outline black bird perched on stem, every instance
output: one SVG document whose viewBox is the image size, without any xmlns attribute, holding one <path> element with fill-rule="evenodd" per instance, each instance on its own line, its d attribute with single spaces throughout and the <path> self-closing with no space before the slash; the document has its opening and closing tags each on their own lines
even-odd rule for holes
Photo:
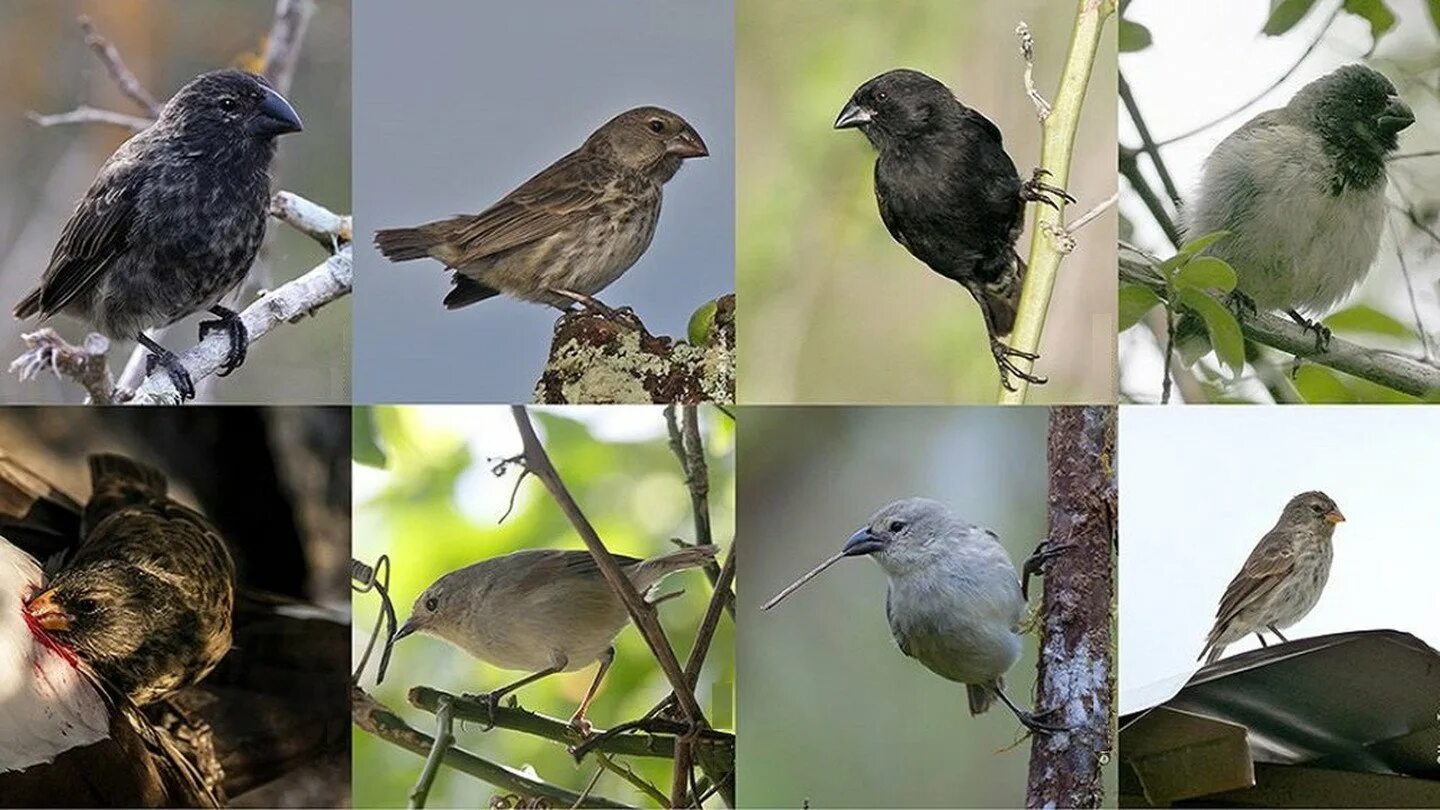
<svg viewBox="0 0 1440 810">
<path fill-rule="evenodd" d="M 183 400 L 194 397 L 194 383 L 175 355 L 144 334 L 145 329 L 166 326 L 203 309 L 218 317 L 201 323 L 201 337 L 214 329 L 225 329 L 231 344 L 222 376 L 244 362 L 248 337 L 237 313 L 217 303 L 245 278 L 264 238 L 270 191 L 269 169 L 278 135 L 301 130 L 301 122 L 291 105 L 261 77 L 232 68 L 203 74 L 179 89 L 151 126 L 130 138 L 109 158 L 67 222 L 38 287 L 13 308 L 16 318 L 50 317 L 62 311 L 83 319 L 109 338 L 136 339 L 150 351 L 147 373 L 158 363 L 166 368 Z"/>
<path fill-rule="evenodd" d="M 874 171 L 876 197 L 883 221 L 893 238 L 936 272 L 963 285 L 980 305 L 1002 385 L 1011 389 L 1010 374 L 1038 384 L 1046 380 L 1019 369 L 1011 358 L 1037 359 L 1037 355 L 1012 348 L 1000 339 L 1012 332 L 1026 267 L 1014 248 L 1022 229 L 1025 202 L 1036 201 L 1059 208 L 1055 198 L 1074 202 L 1063 190 L 1042 183 L 1043 169 L 1023 183 L 1003 146 L 1000 130 L 981 113 L 962 104 L 943 83 L 916 70 L 895 69 L 871 79 L 856 90 L 834 123 L 835 129 L 858 128 L 879 152 Z"/>
<path fill-rule="evenodd" d="M 592 298 L 634 265 L 649 246 L 659 218 L 663 185 L 677 173 L 685 159 L 708 156 L 708 149 L 696 131 L 680 115 L 658 107 L 639 107 L 619 114 L 591 134 L 579 148 L 561 158 L 479 214 L 458 216 L 413 227 L 379 230 L 374 243 L 385 257 L 396 262 L 432 257 L 454 271 L 453 288 L 443 301 L 447 309 L 459 309 L 503 293 L 566 310 L 576 301 L 603 312 L 608 309 Z"/>
<path fill-rule="evenodd" d="M 167 497 L 167 481 L 159 471 L 119 455 L 91 456 L 92 495 L 82 515 L 82 545 L 43 591 L 30 598 L 26 608 L 38 626 L 90 666 L 110 688 L 142 706 L 203 678 L 230 649 L 235 574 L 233 561 L 221 537 L 207 518 Z"/>
</svg>

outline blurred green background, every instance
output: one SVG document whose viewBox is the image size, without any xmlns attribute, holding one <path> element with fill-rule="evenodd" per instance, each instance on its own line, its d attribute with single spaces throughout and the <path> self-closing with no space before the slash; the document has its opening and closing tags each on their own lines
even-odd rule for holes
<svg viewBox="0 0 1440 810">
<path fill-rule="evenodd" d="M 1018 807 L 1024 805 L 1030 743 L 1005 751 L 1023 730 L 1001 703 L 977 718 L 969 715 L 964 686 L 940 678 L 898 651 L 885 616 L 886 576 L 872 560 L 842 560 L 771 611 L 762 613 L 758 606 L 834 552 L 880 507 L 897 498 L 918 495 L 943 501 L 965 519 L 996 531 L 1018 567 L 1046 531 L 1048 411 L 1043 409 L 883 407 L 855 408 L 745 407 L 738 451 L 743 465 L 739 492 L 741 559 L 749 587 L 739 593 L 739 805 L 746 807 L 797 807 L 806 799 L 815 807 Z M 1007 677 L 1007 693 L 1024 708 L 1033 704 L 1037 638 L 1028 636 L 1023 656 Z M 1107 803 L 1113 805 L 1114 774 L 1107 773 Z"/>
<path fill-rule="evenodd" d="M 540 482 L 528 476 L 518 492 L 513 513 L 500 525 L 518 470 L 496 477 L 491 459 L 519 454 L 521 446 L 509 408 L 502 405 L 356 408 L 356 459 L 375 460 L 376 449 L 384 453 L 384 469 L 356 464 L 354 556 L 370 564 L 386 553 L 392 562 L 391 594 L 402 622 L 416 596 L 438 576 L 479 560 L 524 548 L 585 548 Z M 661 407 L 608 406 L 531 410 L 543 442 L 564 481 L 611 551 L 644 557 L 675 550 L 668 538 L 694 539 L 690 501 L 677 461 L 669 449 Z M 522 674 L 494 668 L 433 637 L 416 635 L 397 643 L 384 685 L 374 686 L 374 663 L 360 685 L 418 728 L 434 733 L 435 717 L 407 705 L 405 693 L 420 683 L 454 693 L 480 692 L 512 682 Z M 628 624 L 616 641 L 617 657 L 587 715 L 599 730 L 642 715 L 669 693 L 668 685 L 639 634 Z M 577 767 L 561 745 L 500 728 L 484 734 L 474 723 L 456 726 L 459 747 L 516 769 L 533 768 L 538 778 L 581 792 L 597 769 L 592 759 Z M 403 807 L 423 764 L 420 758 L 356 729 L 353 739 L 355 807 Z M 701 409 L 711 483 L 711 508 L 715 541 L 726 548 L 734 531 L 734 425 L 717 411 Z M 733 727 L 734 625 L 722 618 L 696 693 L 713 726 Z M 667 601 L 659 611 L 670 642 L 683 662 L 712 592 L 702 573 L 688 570 L 666 580 L 666 590 L 685 589 L 685 596 Z M 564 720 L 574 711 L 595 673 L 593 667 L 550 677 L 516 692 L 521 706 Z M 433 807 L 485 807 L 498 789 L 459 772 L 442 767 L 428 802 Z M 363 593 L 354 599 L 356 661 L 380 610 L 378 596 Z M 646 807 L 653 804 L 630 785 L 607 772 L 594 788 L 593 794 Z M 669 760 L 635 758 L 628 766 L 669 793 Z"/>
<path fill-rule="evenodd" d="M 275 0 L 5 0 L 0 9 L 0 183 L 0 367 L 25 350 L 19 335 L 37 328 L 34 321 L 21 322 L 9 317 L 10 307 L 39 282 L 64 223 L 106 159 L 132 133 L 126 128 L 101 124 L 74 124 L 42 128 L 26 118 L 27 112 L 59 113 L 83 104 L 136 115 L 144 113 L 120 93 L 99 60 L 88 50 L 76 17 L 87 14 L 148 91 L 162 103 L 196 74 L 228 66 L 256 67 L 274 15 Z M 350 5 L 348 0 L 317 0 L 288 97 L 304 122 L 304 132 L 282 137 L 272 172 L 274 188 L 292 191 L 340 213 L 350 213 Z M 210 388 L 212 402 L 348 403 L 350 387 L 350 304 L 348 297 L 323 308 L 313 317 L 283 328 L 253 346 L 245 367 Z M 325 261 L 327 250 L 273 219 L 260 260 L 270 288 L 289 280 Z M 0 402 L 79 402 L 84 396 L 77 385 L 45 375 L 24 384 L 13 375 L 0 372 Z M 177 323 L 160 342 L 178 353 L 196 343 L 198 315 Z M 78 343 L 88 328 L 64 315 L 51 323 L 71 343 Z M 109 363 L 118 375 L 134 343 L 113 343 Z"/>
<path fill-rule="evenodd" d="M 951 0 L 786 0 L 740 0 L 737 4 L 737 284 L 743 300 L 739 313 L 740 401 L 748 403 L 825 402 L 993 402 L 999 386 L 979 310 L 963 288 L 931 271 L 891 239 L 879 218 L 873 192 L 873 149 L 860 133 L 830 128 L 841 107 L 860 84 L 887 69 L 910 66 L 936 77 L 998 125 L 1021 176 L 1038 165 L 1040 129 L 1022 81 L 1023 65 L 1014 31 L 1018 21 L 1028 22 L 1036 41 L 1035 83 L 1051 97 L 1065 60 L 1077 4 L 1072 0 L 1021 0 L 1005 3 L 955 2 Z M 1079 247 L 1062 263 L 1037 367 L 1052 382 L 1030 390 L 1035 402 L 1113 402 L 1115 263 L 1116 218 L 1112 209 L 1078 234 Z M 1102 41 L 1084 107 L 1068 189 L 1079 201 L 1068 209 L 1073 220 L 1116 190 L 1115 39 L 1111 23 Z M 1017 249 L 1028 256 L 1030 216 Z"/>
</svg>

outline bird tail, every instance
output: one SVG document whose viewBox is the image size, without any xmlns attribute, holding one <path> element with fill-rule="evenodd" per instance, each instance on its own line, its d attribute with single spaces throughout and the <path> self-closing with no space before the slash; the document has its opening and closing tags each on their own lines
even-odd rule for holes
<svg viewBox="0 0 1440 810">
<path fill-rule="evenodd" d="M 987 326 L 995 337 L 1009 335 L 1013 330 L 1027 266 L 1019 254 L 1013 252 L 1013 264 L 1001 271 L 993 281 L 987 282 L 980 287 L 976 297 L 984 311 Z"/>
<path fill-rule="evenodd" d="M 997 678 L 993 687 L 989 685 L 975 684 L 966 685 L 970 712 L 972 716 L 981 714 L 988 711 L 995 698 L 995 690 L 1003 687 L 1003 678 Z"/>
<path fill-rule="evenodd" d="M 428 227 L 423 225 L 418 227 L 377 230 L 374 241 L 375 245 L 387 259 L 397 262 L 426 258 L 430 256 L 430 250 L 442 240 Z"/>
<path fill-rule="evenodd" d="M 692 546 L 664 555 L 644 560 L 633 568 L 629 573 L 632 582 L 638 590 L 647 591 L 659 583 L 670 574 L 686 569 L 700 567 L 708 564 L 714 560 L 718 550 L 716 546 L 707 544 Z"/>
<path fill-rule="evenodd" d="M 18 319 L 26 319 L 41 312 L 41 306 L 42 288 L 37 287 L 16 304 L 13 310 L 14 317 Z"/>
</svg>

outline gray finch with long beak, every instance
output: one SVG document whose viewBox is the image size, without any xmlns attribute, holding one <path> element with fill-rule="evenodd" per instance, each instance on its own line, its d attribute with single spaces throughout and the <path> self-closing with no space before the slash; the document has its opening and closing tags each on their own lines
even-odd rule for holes
<svg viewBox="0 0 1440 810">
<path fill-rule="evenodd" d="M 411 614 L 395 634 L 395 641 L 416 632 L 438 636 L 481 660 L 503 669 L 531 672 L 526 677 L 488 693 L 488 704 L 493 709 L 504 695 L 554 673 L 577 671 L 599 660 L 597 675 L 569 723 L 586 734 L 590 729 L 584 715 L 615 655 L 613 641 L 630 618 L 624 605 L 603 576 L 589 551 L 523 550 L 470 565 L 440 577 L 415 600 Z M 654 604 L 654 589 L 671 573 L 708 564 L 717 554 L 714 546 L 696 546 L 645 560 L 612 554 L 637 590 Z"/>
<path fill-rule="evenodd" d="M 892 502 L 875 513 L 866 526 L 855 532 L 840 552 L 763 606 L 767 610 L 812 577 L 843 557 L 871 556 L 890 577 L 885 608 L 892 633 L 902 652 L 946 679 L 966 684 L 971 715 L 987 712 L 996 696 L 1032 731 L 1051 732 L 1063 729 L 1037 720 L 1049 712 L 1030 713 L 1019 708 L 1005 693 L 1003 676 L 1021 656 L 1022 644 L 1019 626 L 1026 612 L 1026 599 L 1016 569 L 994 532 L 965 522 L 940 503 L 925 498 L 910 498 Z M 1025 564 L 1032 572 L 1061 549 L 1040 552 Z"/>
<path fill-rule="evenodd" d="M 1284 642 L 1288 641 L 1279 631 L 1302 620 L 1316 606 L 1328 578 L 1333 557 L 1332 538 L 1336 525 L 1346 519 L 1331 498 L 1319 490 L 1299 494 L 1288 502 L 1275 526 L 1261 539 L 1227 588 L 1220 602 L 1215 623 L 1200 655 L 1209 664 L 1220 658 L 1226 646 L 1254 632 L 1266 647 L 1262 631 L 1269 630 Z"/>
</svg>

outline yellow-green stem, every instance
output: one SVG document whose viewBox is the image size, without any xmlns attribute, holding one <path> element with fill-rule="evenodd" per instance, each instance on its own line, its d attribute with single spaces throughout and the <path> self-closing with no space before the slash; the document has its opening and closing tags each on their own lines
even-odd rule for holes
<svg viewBox="0 0 1440 810">
<path fill-rule="evenodd" d="M 1049 182 L 1065 187 L 1068 183 L 1071 157 L 1083 104 L 1105 20 L 1115 11 L 1115 0 L 1079 0 L 1076 20 L 1065 65 L 1051 111 L 1042 126 L 1041 168 L 1050 172 Z M 1038 350 L 1062 254 L 1046 231 L 1046 225 L 1058 228 L 1061 224 L 1061 212 L 1042 205 L 1035 205 L 1037 213 L 1032 231 L 1027 275 L 1020 300 L 1015 327 L 1007 342 L 1015 349 L 1035 354 Z M 1011 378 L 1016 390 L 1000 389 L 999 404 L 1024 404 L 1030 385 L 1023 379 Z M 1027 372 L 1033 369 L 1032 361 L 1017 358 L 1017 365 Z"/>
</svg>

